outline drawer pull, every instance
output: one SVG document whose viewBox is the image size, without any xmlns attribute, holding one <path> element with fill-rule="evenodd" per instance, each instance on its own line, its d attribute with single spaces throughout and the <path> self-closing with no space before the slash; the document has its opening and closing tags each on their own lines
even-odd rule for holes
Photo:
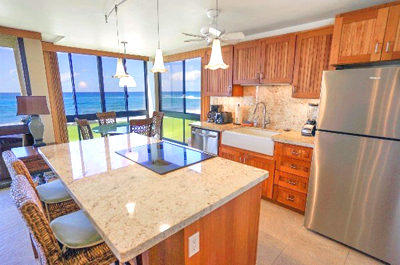
<svg viewBox="0 0 400 265">
<path fill-rule="evenodd" d="M 289 166 L 293 169 L 298 169 L 296 165 L 292 164 Z"/>
<path fill-rule="evenodd" d="M 288 182 L 287 180 L 288 184 L 292 185 L 296 185 L 297 183 L 294 181 L 288 180 Z"/>
<path fill-rule="evenodd" d="M 294 197 L 290 195 L 288 195 L 287 198 L 288 201 L 292 201 L 293 202 L 294 201 Z"/>
<path fill-rule="evenodd" d="M 299 156 L 300 154 L 300 153 L 293 150 L 291 153 L 292 155 Z"/>
</svg>

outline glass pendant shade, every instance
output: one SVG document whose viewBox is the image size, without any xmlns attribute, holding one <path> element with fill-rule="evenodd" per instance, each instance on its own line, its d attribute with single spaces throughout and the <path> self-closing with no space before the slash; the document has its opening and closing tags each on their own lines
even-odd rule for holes
<svg viewBox="0 0 400 265">
<path fill-rule="evenodd" d="M 126 75 L 128 76 L 123 76 L 125 77 L 120 78 L 119 85 L 121 87 L 135 87 L 137 86 L 136 82 L 132 76 L 130 75 Z"/>
<path fill-rule="evenodd" d="M 154 65 L 152 69 L 150 71 L 153 73 L 164 73 L 168 72 L 164 65 L 163 57 L 162 52 L 162 51 L 159 47 L 156 51 L 156 53 Z"/>
<path fill-rule="evenodd" d="M 128 75 L 127 74 L 125 71 L 125 70 L 122 59 L 120 58 L 119 57 L 117 63 L 116 74 L 112 77 L 115 78 L 121 78 Z"/>
<path fill-rule="evenodd" d="M 212 49 L 211 56 L 209 64 L 205 66 L 205 69 L 215 70 L 218 69 L 226 69 L 230 66 L 228 65 L 226 65 L 223 61 L 222 55 L 221 46 L 219 39 L 214 39 Z"/>
</svg>

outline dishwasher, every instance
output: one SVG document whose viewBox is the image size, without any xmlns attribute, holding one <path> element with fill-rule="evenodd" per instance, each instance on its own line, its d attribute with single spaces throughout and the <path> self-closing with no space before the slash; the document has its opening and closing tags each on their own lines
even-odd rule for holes
<svg viewBox="0 0 400 265">
<path fill-rule="evenodd" d="M 200 128 L 192 127 L 191 136 L 191 147 L 198 149 L 211 154 L 218 155 L 218 153 L 219 133 L 214 131 L 202 129 Z"/>
</svg>

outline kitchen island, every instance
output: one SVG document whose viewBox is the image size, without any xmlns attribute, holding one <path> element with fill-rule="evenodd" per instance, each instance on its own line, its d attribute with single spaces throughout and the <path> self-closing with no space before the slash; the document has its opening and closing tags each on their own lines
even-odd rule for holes
<svg viewBox="0 0 400 265">
<path fill-rule="evenodd" d="M 261 182 L 268 177 L 269 172 L 217 157 L 162 175 L 156 173 L 119 155 L 114 152 L 137 146 L 155 143 L 159 140 L 135 134 L 123 135 L 42 147 L 40 151 L 44 158 L 65 185 L 73 198 L 84 211 L 115 255 L 122 262 L 129 261 L 141 253 L 144 264 L 255 264 L 256 258 L 261 191 Z M 199 252 L 189 257 L 189 237 L 199 232 L 200 248 Z"/>
</svg>

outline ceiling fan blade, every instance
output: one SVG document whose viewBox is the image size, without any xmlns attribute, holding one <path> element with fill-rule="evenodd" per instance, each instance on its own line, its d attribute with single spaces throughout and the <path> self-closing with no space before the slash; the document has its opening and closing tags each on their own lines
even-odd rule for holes
<svg viewBox="0 0 400 265">
<path fill-rule="evenodd" d="M 191 34 L 182 32 L 182 34 L 187 36 L 200 38 L 204 39 L 204 36 L 203 36 L 196 34 Z"/>
<path fill-rule="evenodd" d="M 231 39 L 237 39 L 241 40 L 245 38 L 245 35 L 241 32 L 235 32 L 231 33 L 227 33 L 222 35 L 221 38 L 226 39 L 224 40 Z"/>
<path fill-rule="evenodd" d="M 184 40 L 184 42 L 189 42 L 200 41 L 204 41 L 204 39 L 186 39 L 188 40 Z"/>
</svg>

